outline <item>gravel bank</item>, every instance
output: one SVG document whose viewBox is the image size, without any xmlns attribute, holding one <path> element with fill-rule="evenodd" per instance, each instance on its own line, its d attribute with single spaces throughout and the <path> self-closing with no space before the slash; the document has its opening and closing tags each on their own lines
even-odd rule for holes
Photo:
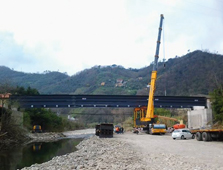
<svg viewBox="0 0 223 170">
<path fill-rule="evenodd" d="M 73 153 L 53 158 L 52 160 L 42 164 L 35 164 L 27 168 L 23 168 L 23 170 L 29 170 L 27 169 L 36 170 L 40 170 L 44 169 L 49 170 L 54 170 L 81 169 L 92 170 L 107 169 L 111 170 L 124 169 L 128 170 L 131 169 L 145 169 L 146 165 L 140 160 L 137 152 L 133 151 L 131 147 L 126 143 L 115 139 L 117 138 L 99 138 L 96 136 L 94 136 L 89 139 L 82 141 L 77 147 L 79 150 Z"/>
<path fill-rule="evenodd" d="M 48 142 L 53 141 L 58 140 L 58 139 L 66 137 L 67 136 L 62 133 L 48 132 L 50 133 L 32 133 L 28 134 L 28 136 L 31 140 L 30 139 L 29 143 L 36 142 L 45 142 L 50 141 Z"/>
<path fill-rule="evenodd" d="M 172 140 L 170 136 L 153 136 L 145 134 L 146 135 L 138 135 L 130 133 L 124 133 L 126 134 L 114 135 L 114 138 L 99 138 L 94 136 L 81 142 L 77 147 L 79 150 L 75 152 L 54 158 L 46 163 L 40 164 L 35 164 L 27 168 L 23 168 L 23 170 L 60 170 L 78 169 L 89 170 L 100 170 L 104 169 L 109 170 L 156 170 L 160 169 L 167 170 L 183 169 L 181 170 L 205 170 L 216 169 L 223 170 L 223 166 L 219 160 L 223 160 L 221 154 L 211 153 L 207 152 L 204 150 L 198 150 L 201 154 L 193 154 L 196 150 L 196 148 L 200 149 L 199 147 L 187 148 L 194 145 L 200 146 L 200 142 L 193 140 L 188 140 L 176 141 Z M 223 143 L 217 143 L 218 147 L 213 149 L 222 148 Z M 209 143 L 205 143 L 204 148 L 207 148 L 206 144 L 213 144 Z M 213 160 L 208 161 L 209 157 Z M 207 157 L 204 156 L 209 153 Z M 202 157 L 199 155 L 205 155 Z M 214 158 L 218 157 L 218 159 Z"/>
<path fill-rule="evenodd" d="M 85 129 L 81 130 L 69 131 L 58 133 L 54 132 L 42 133 L 30 133 L 26 136 L 31 139 L 28 143 L 37 142 L 50 142 L 58 140 L 62 138 L 84 138 L 89 136 L 90 135 L 95 133 L 95 129 Z"/>
</svg>

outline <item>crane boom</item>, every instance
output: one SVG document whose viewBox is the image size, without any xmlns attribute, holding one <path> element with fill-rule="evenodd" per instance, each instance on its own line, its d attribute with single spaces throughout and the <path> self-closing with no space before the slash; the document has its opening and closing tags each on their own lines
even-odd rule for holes
<svg viewBox="0 0 223 170">
<path fill-rule="evenodd" d="M 155 58 L 154 56 L 153 70 L 151 75 L 151 79 L 149 95 L 148 103 L 147 108 L 147 112 L 145 118 L 142 118 L 141 121 L 147 121 L 153 123 L 154 121 L 154 98 L 155 88 L 157 76 L 157 69 L 159 54 L 160 42 L 162 29 L 163 21 L 164 17 L 162 13 L 160 17 L 160 22 L 158 36 L 157 44 L 156 49 Z"/>
<path fill-rule="evenodd" d="M 159 52 L 160 44 L 161 36 L 163 21 L 164 17 L 163 14 L 161 14 L 159 29 L 157 42 L 156 51 L 154 59 L 153 71 L 157 71 L 158 64 Z"/>
</svg>

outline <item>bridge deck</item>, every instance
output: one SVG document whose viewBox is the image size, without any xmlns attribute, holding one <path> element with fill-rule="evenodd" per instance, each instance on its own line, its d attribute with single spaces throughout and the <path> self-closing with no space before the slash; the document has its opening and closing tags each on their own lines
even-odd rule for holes
<svg viewBox="0 0 223 170">
<path fill-rule="evenodd" d="M 25 108 L 66 108 L 87 107 L 134 107 L 147 106 L 148 102 L 148 96 L 140 95 L 38 95 L 26 96 L 12 95 L 10 97 L 11 101 L 15 101 L 20 103 L 20 107 Z M 205 97 L 197 97 L 177 96 L 154 96 L 154 107 L 157 108 L 193 108 L 193 106 L 202 106 L 207 107 L 207 102 Z"/>
</svg>

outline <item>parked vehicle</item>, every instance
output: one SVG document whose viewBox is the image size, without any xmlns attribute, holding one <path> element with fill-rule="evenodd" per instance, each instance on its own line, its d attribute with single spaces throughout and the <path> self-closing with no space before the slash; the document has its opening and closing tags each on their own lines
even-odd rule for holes
<svg viewBox="0 0 223 170">
<path fill-rule="evenodd" d="M 154 122 L 154 123 L 147 121 L 142 121 L 140 120 L 144 119 L 147 111 L 147 107 L 143 106 L 142 107 L 138 107 L 134 109 L 134 125 L 135 131 L 132 132 L 137 133 L 137 130 L 135 129 L 141 128 L 149 134 L 165 134 L 167 128 L 165 124 L 160 124 L 159 121 Z M 154 117 L 153 119 L 159 116 L 155 115 L 152 117 Z"/>
<path fill-rule="evenodd" d="M 223 141 L 223 129 L 199 129 L 197 130 L 191 130 L 191 133 L 196 137 L 197 141 L 203 141 L 207 142 L 209 141 L 216 140 Z"/>
<path fill-rule="evenodd" d="M 95 127 L 95 135 L 99 136 L 101 138 L 108 138 L 113 137 L 113 128 L 114 128 L 113 124 L 101 123 L 103 124 L 97 125 Z"/>
<path fill-rule="evenodd" d="M 193 139 L 196 137 L 189 131 L 191 130 L 185 129 L 177 129 L 172 132 L 172 137 L 174 140 L 177 139 Z"/>
<path fill-rule="evenodd" d="M 134 111 L 134 127 L 136 128 L 143 127 L 143 130 L 145 130 L 150 134 L 164 134 L 166 133 L 166 129 L 165 125 L 160 125 L 160 124 L 156 126 L 157 122 L 155 121 L 154 112 L 154 96 L 156 87 L 157 73 L 158 67 L 159 51 L 161 38 L 162 26 L 164 17 L 162 13 L 160 17 L 160 22 L 158 34 L 158 38 L 157 42 L 156 49 L 153 66 L 153 70 L 152 70 L 150 86 L 148 102 L 147 107 L 145 106 L 144 105 L 145 109 L 143 107 L 139 106 L 139 109 L 135 108 Z M 139 126 L 137 125 L 138 123 L 139 125 Z M 163 128 L 164 126 L 164 130 Z"/>
<path fill-rule="evenodd" d="M 33 128 L 32 133 L 42 133 L 42 129 L 40 125 L 34 125 Z"/>
</svg>

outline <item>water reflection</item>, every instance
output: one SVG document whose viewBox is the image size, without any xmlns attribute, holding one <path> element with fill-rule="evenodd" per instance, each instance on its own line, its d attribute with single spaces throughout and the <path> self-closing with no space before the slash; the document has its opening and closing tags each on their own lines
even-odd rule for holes
<svg viewBox="0 0 223 170">
<path fill-rule="evenodd" d="M 42 143 L 34 143 L 33 146 L 33 151 L 39 151 L 41 148 Z"/>
<path fill-rule="evenodd" d="M 54 142 L 42 143 L 44 142 L 38 143 L 33 143 L 28 145 L 24 147 L 20 147 L 12 148 L 8 150 L 4 151 L 0 151 L 0 170 L 11 170 L 20 169 L 24 167 L 30 166 L 33 164 L 38 163 L 42 163 L 48 161 L 53 158 L 53 157 L 62 155 L 76 151 L 76 146 L 79 142 L 83 140 L 82 138 L 77 138 L 75 139 L 64 139 Z"/>
</svg>

